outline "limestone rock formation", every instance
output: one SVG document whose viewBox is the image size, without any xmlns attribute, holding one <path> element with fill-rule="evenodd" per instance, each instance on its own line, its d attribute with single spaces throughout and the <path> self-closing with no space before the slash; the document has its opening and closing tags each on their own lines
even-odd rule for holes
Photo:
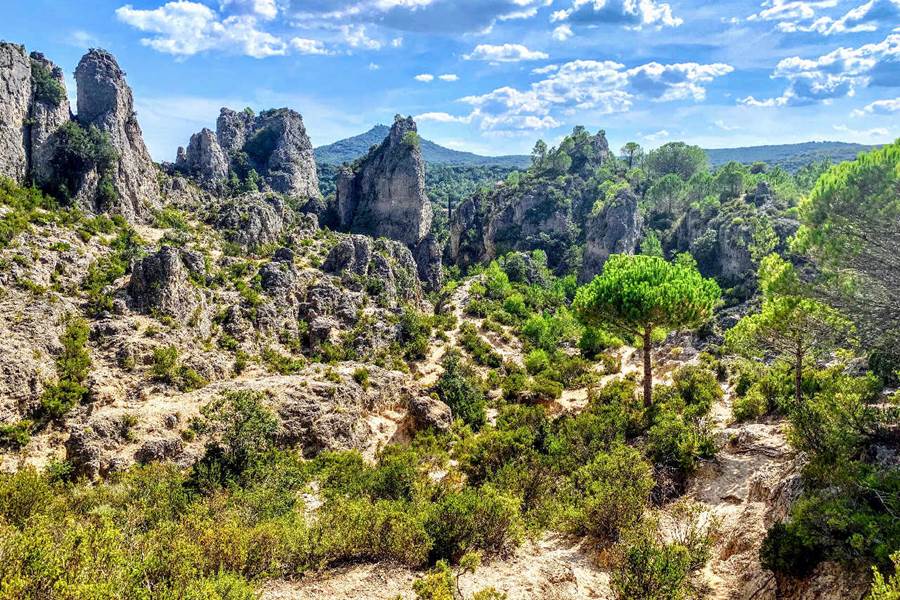
<svg viewBox="0 0 900 600">
<path fill-rule="evenodd" d="M 350 289 L 360 290 L 366 289 L 378 295 L 383 294 L 389 298 L 416 302 L 421 300 L 422 294 L 417 272 L 417 266 L 409 249 L 400 243 L 383 239 L 374 240 L 370 237 L 361 235 L 353 235 L 346 238 L 332 249 L 322 265 L 324 272 L 342 276 L 344 285 Z"/>
<path fill-rule="evenodd" d="M 236 244 L 246 251 L 252 251 L 271 244 L 276 244 L 292 222 L 293 212 L 287 209 L 281 196 L 271 193 L 249 193 L 223 202 L 214 218 L 214 225 L 224 231 L 225 238 L 230 242 Z"/>
<path fill-rule="evenodd" d="M 97 206 L 96 191 L 97 179 L 86 178 L 86 189 L 82 189 L 77 197 L 91 209 L 117 212 L 129 219 L 141 220 L 149 216 L 151 209 L 159 205 L 160 195 L 156 168 L 143 141 L 141 129 L 137 121 L 131 89 L 126 82 L 124 73 L 113 56 L 104 50 L 92 49 L 81 60 L 75 72 L 77 87 L 77 119 L 83 127 L 93 126 L 107 136 L 118 156 L 110 179 L 117 197 L 112 206 Z"/>
<path fill-rule="evenodd" d="M 169 315 L 183 321 L 189 319 L 200 304 L 199 293 L 192 287 L 188 278 L 188 271 L 180 251 L 168 246 L 163 246 L 159 251 L 144 258 L 134 264 L 128 290 L 132 303 L 136 309 L 145 312 L 155 311 L 161 314 Z"/>
<path fill-rule="evenodd" d="M 425 193 L 425 167 L 420 150 L 416 124 L 411 117 L 405 118 L 397 116 L 388 136 L 380 145 L 354 166 L 342 169 L 338 176 L 336 194 L 337 213 L 340 227 L 349 231 L 377 237 L 385 237 L 402 243 L 412 250 L 419 266 L 419 271 L 430 290 L 440 286 L 440 269 L 435 267 L 435 258 L 439 253 L 434 241 L 428 238 L 432 220 L 432 209 Z"/>
<path fill-rule="evenodd" d="M 642 219 L 638 210 L 638 198 L 628 187 L 619 191 L 613 200 L 596 215 L 590 216 L 585 227 L 586 235 L 582 270 L 580 274 L 580 281 L 588 281 L 601 272 L 603 265 L 611 254 L 633 254 L 636 250 L 640 239 Z"/>
<path fill-rule="evenodd" d="M 198 133 L 193 134 L 186 150 L 179 148 L 178 158 L 176 162 L 176 169 L 192 177 L 202 184 L 211 185 L 224 181 L 228 174 L 228 160 L 218 141 L 215 133 L 205 128 Z"/>
<path fill-rule="evenodd" d="M 410 402 L 410 413 L 418 426 L 422 428 L 432 427 L 439 431 L 448 431 L 452 425 L 453 420 L 451 408 L 441 400 L 427 396 L 414 397 Z"/>
<path fill-rule="evenodd" d="M 260 177 L 259 185 L 265 190 L 305 199 L 318 199 L 320 195 L 313 149 L 300 114 L 287 108 L 268 110 L 257 116 L 248 110 L 238 112 L 222 107 L 215 132 L 205 129 L 193 136 L 186 150 L 180 149 L 176 163 L 177 170 L 194 178 L 207 189 L 221 188 L 230 176 L 246 181 L 253 171 Z"/>
<path fill-rule="evenodd" d="M 30 162 L 32 179 L 40 186 L 47 184 L 53 176 L 52 160 L 55 153 L 57 140 L 55 135 L 59 128 L 71 119 L 71 111 L 66 91 L 63 71 L 40 53 L 31 52 L 33 101 L 31 111 L 30 142 Z"/>
<path fill-rule="evenodd" d="M 26 124 L 29 118 L 32 98 L 31 81 L 31 66 L 23 46 L 4 42 L 0 46 L 0 175 L 22 182 L 27 176 L 29 160 L 26 144 Z"/>
</svg>

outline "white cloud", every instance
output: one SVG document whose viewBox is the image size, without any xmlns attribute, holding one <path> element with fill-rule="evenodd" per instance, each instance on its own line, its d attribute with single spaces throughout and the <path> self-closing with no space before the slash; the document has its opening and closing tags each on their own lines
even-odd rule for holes
<svg viewBox="0 0 900 600">
<path fill-rule="evenodd" d="M 778 21 L 777 27 L 780 31 L 789 33 L 798 32 L 814 32 L 826 36 L 838 34 L 876 31 L 882 23 L 896 23 L 900 18 L 900 0 L 870 0 L 845 12 L 841 16 L 820 15 L 821 9 L 829 9 L 838 6 L 837 0 L 825 0 L 817 2 L 775 0 L 764 5 L 765 9 L 749 17 L 750 20 Z"/>
<path fill-rule="evenodd" d="M 563 118 L 584 110 L 599 115 L 628 111 L 637 98 L 646 98 L 660 102 L 678 100 L 702 100 L 705 96 L 707 84 L 733 70 L 731 66 L 719 63 L 710 64 L 684 63 L 665 65 L 657 63 L 650 63 L 630 68 L 613 61 L 575 60 L 559 66 L 550 65 L 531 72 L 545 77 L 532 83 L 530 88 L 522 90 L 507 85 L 487 93 L 462 97 L 459 102 L 472 106 L 472 112 L 462 118 L 442 113 L 455 122 L 477 122 L 483 130 L 508 130 L 546 129 L 561 126 Z"/>
<path fill-rule="evenodd" d="M 667 130 L 663 129 L 650 134 L 642 135 L 641 137 L 648 142 L 655 143 L 669 138 L 670 134 Z"/>
<path fill-rule="evenodd" d="M 415 80 L 421 82 L 432 82 L 434 79 L 434 75 L 430 74 L 419 74 L 414 77 Z"/>
<path fill-rule="evenodd" d="M 578 24 L 593 25 L 601 23 L 620 24 L 632 29 L 641 29 L 647 26 L 658 28 L 667 27 L 677 27 L 683 24 L 683 19 L 674 16 L 671 5 L 653 0 L 573 0 L 570 8 L 556 11 L 551 15 L 551 22 L 567 21 Z"/>
<path fill-rule="evenodd" d="M 741 129 L 740 127 L 727 124 L 724 120 L 719 119 L 719 120 L 714 121 L 714 125 L 720 129 L 724 131 L 735 131 Z"/>
<path fill-rule="evenodd" d="M 322 41 L 304 38 L 293 37 L 290 42 L 292 47 L 300 54 L 313 55 L 327 55 L 332 54 L 325 46 Z"/>
<path fill-rule="evenodd" d="M 438 76 L 438 80 L 439 79 L 446 82 L 455 82 L 459 80 L 459 79 L 458 75 L 454 74 L 443 74 Z"/>
<path fill-rule="evenodd" d="M 221 0 L 220 5 L 221 10 L 232 8 L 249 12 L 258 16 L 266 20 L 273 20 L 278 14 L 278 9 L 275 0 Z"/>
<path fill-rule="evenodd" d="M 798 105 L 829 101 L 836 98 L 854 95 L 857 88 L 873 85 L 895 87 L 900 85 L 900 33 L 892 33 L 881 42 L 863 45 L 857 48 L 840 48 L 813 59 L 805 59 L 797 56 L 786 58 L 780 61 L 772 74 L 772 78 L 783 78 L 789 82 L 789 86 L 780 97 L 759 100 L 752 96 L 742 99 L 741 103 L 750 106 L 775 106 Z"/>
<path fill-rule="evenodd" d="M 427 121 L 443 123 L 458 123 L 467 124 L 471 122 L 474 118 L 472 114 L 465 116 L 457 116 L 444 112 L 427 112 L 415 116 L 414 119 L 418 122 L 427 122 Z"/>
<path fill-rule="evenodd" d="M 156 9 L 142 10 L 126 5 L 116 10 L 117 19 L 141 31 L 155 35 L 141 39 L 141 43 L 160 52 L 181 56 L 188 56 L 210 50 L 235 51 L 256 58 L 285 55 L 288 46 L 282 39 L 259 29 L 256 17 L 251 15 L 234 15 L 223 19 L 214 11 L 205 5 L 195 2 L 181 0 L 168 3 Z"/>
<path fill-rule="evenodd" d="M 86 48 L 97 47 L 102 45 L 101 41 L 96 36 L 89 32 L 82 30 L 73 30 L 66 38 L 65 43 L 76 48 Z"/>
<path fill-rule="evenodd" d="M 889 135 L 889 131 L 885 128 L 875 128 L 864 130 L 857 130 L 844 125 L 833 125 L 834 130 L 842 133 L 850 138 L 850 139 L 862 141 L 884 141 Z"/>
<path fill-rule="evenodd" d="M 368 65 L 368 69 L 371 71 L 376 71 L 381 69 L 380 65 L 373 62 L 372 62 Z"/>
<path fill-rule="evenodd" d="M 352 25 L 343 25 L 339 28 L 345 42 L 352 48 L 359 48 L 373 50 L 379 50 L 382 46 L 382 42 L 368 37 L 366 33 L 366 27 L 362 25 L 350 26 Z"/>
<path fill-rule="evenodd" d="M 480 60 L 494 62 L 515 62 L 531 60 L 542 60 L 550 57 L 546 53 L 538 51 L 533 51 L 520 44 L 507 44 L 498 45 L 482 44 L 476 46 L 470 54 L 464 55 L 465 60 Z"/>
<path fill-rule="evenodd" d="M 564 24 L 557 27 L 553 30 L 552 35 L 553 39 L 560 41 L 564 41 L 568 39 L 574 35 L 574 34 L 570 26 L 566 24 Z"/>
<path fill-rule="evenodd" d="M 857 109 L 852 112 L 852 116 L 858 117 L 873 114 L 882 115 L 886 115 L 900 112 L 900 97 L 893 99 L 878 100 L 867 105 L 861 109 Z"/>
</svg>

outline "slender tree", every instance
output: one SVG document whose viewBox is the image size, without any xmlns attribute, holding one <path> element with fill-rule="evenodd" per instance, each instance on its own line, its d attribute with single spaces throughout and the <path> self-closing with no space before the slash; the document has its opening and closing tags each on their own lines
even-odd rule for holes
<svg viewBox="0 0 900 600">
<path fill-rule="evenodd" d="M 638 158 L 643 152 L 641 146 L 635 142 L 627 142 L 621 149 L 622 154 L 627 157 L 629 169 L 633 168 L 635 158 Z"/>
<path fill-rule="evenodd" d="M 790 365 L 794 375 L 794 397 L 797 407 L 802 400 L 802 381 L 804 366 L 811 362 L 828 357 L 841 343 L 850 340 L 851 328 L 849 322 L 835 310 L 824 304 L 803 294 L 803 289 L 794 267 L 776 254 L 771 254 L 762 260 L 759 271 L 760 285 L 764 299 L 760 312 L 743 318 L 738 324 L 726 333 L 726 343 L 735 353 L 757 359 L 773 354 Z"/>
<path fill-rule="evenodd" d="M 721 296 L 721 291 L 715 280 L 703 278 L 692 259 L 678 258 L 673 264 L 657 256 L 636 255 L 612 255 L 605 264 L 602 274 L 578 290 L 574 303 L 576 313 L 582 322 L 589 326 L 608 328 L 622 334 L 640 339 L 643 346 L 643 385 L 645 406 L 652 403 L 652 334 L 655 329 L 670 330 L 681 330 L 699 326 L 710 318 Z"/>
</svg>

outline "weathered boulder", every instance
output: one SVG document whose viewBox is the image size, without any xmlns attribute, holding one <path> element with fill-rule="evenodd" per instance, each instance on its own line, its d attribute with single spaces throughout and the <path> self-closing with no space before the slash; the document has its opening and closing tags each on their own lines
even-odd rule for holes
<svg viewBox="0 0 900 600">
<path fill-rule="evenodd" d="M 226 179 L 228 175 L 228 158 L 220 146 L 215 133 L 206 128 L 197 133 L 192 135 L 187 150 L 180 148 L 176 162 L 176 169 L 193 178 L 206 187 L 215 187 Z"/>
<path fill-rule="evenodd" d="M 0 45 L 0 175 L 20 182 L 24 181 L 28 173 L 29 161 L 26 144 L 26 124 L 29 118 L 32 99 L 31 72 L 31 65 L 24 46 L 3 42 Z"/>
<path fill-rule="evenodd" d="M 134 308 L 145 313 L 153 311 L 172 316 L 180 320 L 185 320 L 192 316 L 196 309 L 201 305 L 202 297 L 193 287 L 188 278 L 188 271 L 184 264 L 180 251 L 168 246 L 163 246 L 159 251 L 135 262 L 128 287 L 128 292 Z"/>
<path fill-rule="evenodd" d="M 586 237 L 582 270 L 579 277 L 582 282 L 588 281 L 601 272 L 606 260 L 613 254 L 633 254 L 636 250 L 640 239 L 642 219 L 638 210 L 638 198 L 630 188 L 622 188 L 616 195 L 598 214 L 590 216 L 586 225 Z"/>
<path fill-rule="evenodd" d="M 213 224 L 222 231 L 229 242 L 236 244 L 246 251 L 254 251 L 278 242 L 292 221 L 293 213 L 285 205 L 283 198 L 277 194 L 269 193 L 249 193 L 238 197 L 224 201 L 220 207 Z"/>
<path fill-rule="evenodd" d="M 419 396 L 411 399 L 410 404 L 410 412 L 417 426 L 424 429 L 431 427 L 439 431 L 446 431 L 450 429 L 453 421 L 452 412 L 449 406 L 440 400 L 427 396 Z"/>
<path fill-rule="evenodd" d="M 156 462 L 176 459 L 183 451 L 183 442 L 178 438 L 161 438 L 148 440 L 142 444 L 140 448 L 135 452 L 135 460 L 140 463 L 145 463 Z"/>
<path fill-rule="evenodd" d="M 327 256 L 322 266 L 324 272 L 341 276 L 346 287 L 359 291 L 364 289 L 375 295 L 383 295 L 395 301 L 399 299 L 414 302 L 420 301 L 422 296 L 417 266 L 409 249 L 398 242 L 382 239 L 374 240 L 370 237 L 361 235 L 351 235 L 335 246 Z"/>
<path fill-rule="evenodd" d="M 77 87 L 77 119 L 83 127 L 95 126 L 102 133 L 106 135 L 117 154 L 116 164 L 109 179 L 117 197 L 111 206 L 97 206 L 97 191 L 99 177 L 86 177 L 78 194 L 79 201 L 92 210 L 102 210 L 120 213 L 128 219 L 141 220 L 149 217 L 151 209 L 158 207 L 161 199 L 156 169 L 144 143 L 134 108 L 132 92 L 125 79 L 125 75 L 112 55 L 104 50 L 92 49 L 80 61 L 75 72 Z"/>
</svg>

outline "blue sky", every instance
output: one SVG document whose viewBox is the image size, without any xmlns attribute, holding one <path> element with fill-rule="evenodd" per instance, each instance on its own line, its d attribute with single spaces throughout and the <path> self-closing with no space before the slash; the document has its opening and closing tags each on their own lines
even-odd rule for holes
<svg viewBox="0 0 900 600">
<path fill-rule="evenodd" d="M 65 70 L 73 98 L 72 72 L 85 48 L 100 46 L 116 54 L 135 93 L 139 121 L 155 160 L 173 160 L 178 145 L 185 145 L 191 133 L 214 125 L 220 106 L 264 108 L 287 106 L 300 111 L 315 146 L 365 131 L 375 123 L 389 123 L 395 113 L 416 115 L 422 135 L 450 147 L 487 154 L 528 153 L 538 137 L 554 144 L 576 124 L 605 129 L 614 147 L 632 139 L 649 148 L 676 139 L 714 148 L 825 139 L 881 144 L 900 136 L 900 0 L 727 0 L 709 3 L 694 0 L 348 0 L 90 0 L 5 0 L 0 37 L 45 53 Z"/>
</svg>

